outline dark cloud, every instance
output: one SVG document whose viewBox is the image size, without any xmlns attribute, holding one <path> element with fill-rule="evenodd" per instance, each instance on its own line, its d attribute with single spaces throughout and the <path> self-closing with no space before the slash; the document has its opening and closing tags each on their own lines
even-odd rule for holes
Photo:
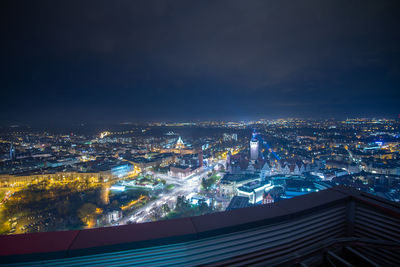
<svg viewBox="0 0 400 267">
<path fill-rule="evenodd" d="M 260 116 L 351 116 L 355 115 L 374 116 L 393 116 L 398 113 L 400 61 L 399 1 L 120 1 L 113 3 L 103 1 L 2 1 L 1 6 L 1 81 L 3 100 L 0 109 L 2 122 L 38 121 L 121 121 L 143 119 L 237 118 Z"/>
</svg>

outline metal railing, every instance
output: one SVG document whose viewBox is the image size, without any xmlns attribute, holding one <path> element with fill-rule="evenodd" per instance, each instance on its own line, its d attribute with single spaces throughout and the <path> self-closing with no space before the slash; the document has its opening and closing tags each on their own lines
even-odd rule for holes
<svg viewBox="0 0 400 267">
<path fill-rule="evenodd" d="M 112 264 L 135 266 L 168 266 L 175 265 L 184 266 L 207 265 L 274 265 L 304 263 L 311 259 L 322 260 L 320 256 L 335 257 L 332 251 L 327 254 L 327 249 L 345 246 L 371 257 L 371 261 L 386 265 L 400 263 L 400 209 L 398 205 L 346 187 L 334 188 L 271 204 L 189 218 L 151 223 L 76 231 L 72 231 L 64 245 L 65 249 L 47 250 L 45 245 L 42 250 L 11 248 L 0 253 L 1 261 L 17 265 L 79 266 L 84 265 L 107 266 Z M 27 238 L 37 238 L 36 242 L 44 242 L 56 239 L 61 232 L 23 235 Z M 16 245 L 25 239 L 17 236 L 0 236 L 0 246 Z"/>
</svg>

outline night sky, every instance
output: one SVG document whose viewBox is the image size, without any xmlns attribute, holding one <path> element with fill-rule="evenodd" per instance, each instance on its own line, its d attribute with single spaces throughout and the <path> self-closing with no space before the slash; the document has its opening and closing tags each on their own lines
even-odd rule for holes
<svg viewBox="0 0 400 267">
<path fill-rule="evenodd" d="M 59 123 L 185 120 L 274 118 L 291 116 L 300 117 L 327 117 L 380 116 L 396 117 L 400 110 L 400 1 L 338 1 L 187 1 L 18 1 L 0 1 L 1 40 L 0 81 L 1 88 L 0 124 L 25 123 Z"/>
</svg>

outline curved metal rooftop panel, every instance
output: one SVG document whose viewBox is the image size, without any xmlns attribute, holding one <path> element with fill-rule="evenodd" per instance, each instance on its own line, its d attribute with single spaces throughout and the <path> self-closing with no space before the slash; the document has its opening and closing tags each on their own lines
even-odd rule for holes
<svg viewBox="0 0 400 267">
<path fill-rule="evenodd" d="M 13 265 L 36 266 L 92 266 L 126 265 L 133 266 L 153 266 L 236 265 L 240 266 L 257 265 L 266 266 L 300 264 L 305 266 L 317 263 L 348 263 L 355 260 L 361 264 L 395 265 L 400 263 L 400 205 L 350 188 L 341 186 L 275 203 L 195 217 L 148 223 L 73 231 L 37 233 L 17 235 L 0 236 L 0 262 Z"/>
</svg>

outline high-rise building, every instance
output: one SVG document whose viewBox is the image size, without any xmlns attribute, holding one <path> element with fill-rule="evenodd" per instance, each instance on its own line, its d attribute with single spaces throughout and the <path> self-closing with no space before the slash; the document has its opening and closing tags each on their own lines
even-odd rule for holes
<svg viewBox="0 0 400 267">
<path fill-rule="evenodd" d="M 259 155 L 259 142 L 258 140 L 254 138 L 254 135 L 250 142 L 250 159 L 253 160 L 257 160 Z"/>
<path fill-rule="evenodd" d="M 225 133 L 223 135 L 223 141 L 237 141 L 238 139 L 237 134 L 235 133 L 231 134 Z"/>
<path fill-rule="evenodd" d="M 233 134 L 232 135 L 232 139 L 236 141 L 238 140 L 237 134 L 235 133 Z"/>
<path fill-rule="evenodd" d="M 256 137 L 257 134 L 254 130 L 252 134 L 252 139 L 250 141 L 250 160 L 257 160 L 259 156 L 259 141 Z"/>
<path fill-rule="evenodd" d="M 14 147 L 12 142 L 11 144 L 9 153 L 10 157 L 10 160 L 15 160 L 16 156 L 15 148 Z"/>
</svg>

